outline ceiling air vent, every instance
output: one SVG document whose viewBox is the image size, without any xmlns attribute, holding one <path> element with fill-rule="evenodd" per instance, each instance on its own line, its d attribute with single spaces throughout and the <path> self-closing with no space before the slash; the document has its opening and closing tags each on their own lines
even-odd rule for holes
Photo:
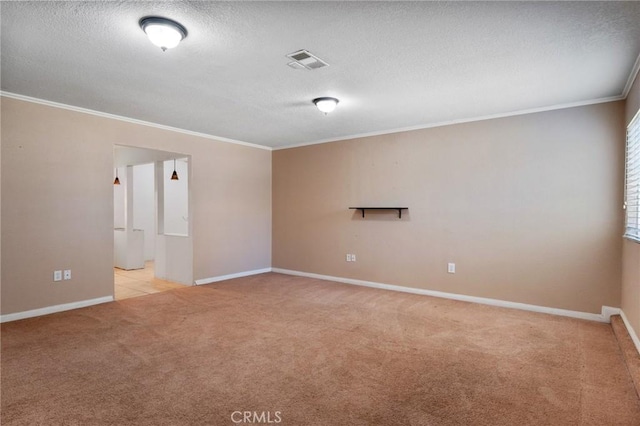
<svg viewBox="0 0 640 426">
<path fill-rule="evenodd" d="M 319 69 L 330 65 L 316 56 L 305 50 L 301 50 L 287 55 L 286 56 L 294 61 L 287 64 L 290 68 L 299 69 L 305 68 L 309 70 Z"/>
</svg>

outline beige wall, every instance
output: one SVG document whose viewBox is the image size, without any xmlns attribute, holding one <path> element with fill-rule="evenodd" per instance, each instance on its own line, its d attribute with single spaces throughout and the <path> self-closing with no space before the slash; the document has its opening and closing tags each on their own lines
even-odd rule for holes
<svg viewBox="0 0 640 426">
<path fill-rule="evenodd" d="M 599 313 L 602 305 L 620 306 L 623 160 L 624 156 L 624 101 L 352 140 L 273 151 L 273 267 L 588 312 Z M 365 219 L 347 207 L 356 206 L 409 206 L 401 221 L 395 213 L 368 213 Z M 457 274 L 447 274 L 447 262 L 456 262 Z M 346 252 L 358 255 L 355 264 L 344 261 Z"/>
<path fill-rule="evenodd" d="M 271 151 L 231 144 L 127 122 L 2 97 L 1 160 L 2 209 L 1 312 L 5 314 L 113 295 L 113 145 L 120 144 L 177 152 L 192 156 L 192 203 L 194 280 L 270 267 L 271 260 Z M 73 269 L 73 280 L 52 283 L 54 269 Z"/>
<path fill-rule="evenodd" d="M 622 296 L 621 307 L 636 333 L 640 333 L 640 244 L 626 239 L 623 242 L 623 264 L 622 287 Z M 626 103 L 626 112 L 625 127 L 629 124 L 632 119 L 640 108 L 640 77 L 637 76 L 635 81 L 629 93 Z"/>
<path fill-rule="evenodd" d="M 1 314 L 112 295 L 113 211 L 112 202 L 113 144 L 120 144 L 185 153 L 192 156 L 193 176 L 194 280 L 270 267 L 272 243 L 274 267 L 598 313 L 601 305 L 620 306 L 620 259 L 624 248 L 623 308 L 636 329 L 640 329 L 640 254 L 635 243 L 620 244 L 624 129 L 624 102 L 619 102 L 275 151 L 273 155 L 273 244 L 271 238 L 271 152 L 2 97 L 1 166 L 2 215 Z M 406 205 L 411 208 L 399 221 L 394 213 L 368 213 L 365 219 L 346 207 L 358 205 Z M 52 283 L 53 269 L 73 269 L 73 281 Z M 640 102 L 637 81 L 627 102 L 627 112 Z M 446 274 L 446 262 L 456 262 L 457 274 Z M 356 253 L 358 262 L 345 263 L 345 253 Z"/>
</svg>

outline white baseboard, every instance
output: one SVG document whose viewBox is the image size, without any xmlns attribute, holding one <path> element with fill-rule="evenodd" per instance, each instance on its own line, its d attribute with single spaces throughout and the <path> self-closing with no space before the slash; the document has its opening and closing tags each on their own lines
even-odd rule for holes
<svg viewBox="0 0 640 426">
<path fill-rule="evenodd" d="M 601 314 L 598 314 L 554 308 L 508 301 L 443 292 L 388 284 L 346 278 L 329 276 L 317 274 L 277 268 L 272 268 L 272 272 L 319 279 L 349 284 L 389 290 L 429 296 L 468 302 L 521 310 L 550 314 L 607 323 L 610 322 L 610 316 L 620 312 L 619 308 L 603 306 Z"/>
<path fill-rule="evenodd" d="M 620 315 L 627 330 L 640 356 L 640 339 L 628 320 L 624 312 L 625 311 L 620 310 Z"/>
<path fill-rule="evenodd" d="M 0 315 L 0 323 L 13 321 L 61 312 L 95 305 L 114 301 L 113 295 L 104 297 L 69 303 L 51 306 L 32 310 L 8 314 Z"/>
<path fill-rule="evenodd" d="M 605 322 L 609 323 L 611 322 L 610 318 L 614 315 L 621 315 L 621 309 L 619 308 L 612 307 L 606 306 L 602 306 L 602 316 L 605 321 Z"/>
<path fill-rule="evenodd" d="M 231 279 L 244 277 L 254 275 L 270 272 L 272 271 L 272 268 L 266 268 L 262 269 L 242 272 L 220 276 L 201 279 L 195 281 L 195 285 L 202 285 Z"/>
<path fill-rule="evenodd" d="M 481 304 L 569 317 L 602 322 L 610 322 L 611 315 L 620 314 L 627 329 L 640 354 L 640 340 L 623 312 L 619 308 L 603 306 L 601 314 L 588 313 L 501 300 L 416 288 L 359 280 L 277 268 L 265 268 L 263 269 L 255 270 L 196 280 L 195 285 L 202 285 L 231 279 L 272 272 L 318 279 L 348 284 L 429 296 Z M 113 295 L 99 298 L 36 309 L 22 312 L 0 315 L 0 323 L 35 317 L 114 301 Z"/>
</svg>

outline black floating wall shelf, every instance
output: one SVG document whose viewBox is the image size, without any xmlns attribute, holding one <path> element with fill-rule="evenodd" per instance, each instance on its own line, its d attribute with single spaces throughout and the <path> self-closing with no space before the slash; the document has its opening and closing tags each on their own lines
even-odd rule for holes
<svg viewBox="0 0 640 426">
<path fill-rule="evenodd" d="M 364 219 L 365 215 L 365 211 L 368 210 L 397 210 L 398 212 L 398 218 L 402 218 L 402 210 L 408 210 L 408 207 L 349 207 L 349 209 L 357 210 L 361 210 L 362 212 L 362 216 Z"/>
</svg>

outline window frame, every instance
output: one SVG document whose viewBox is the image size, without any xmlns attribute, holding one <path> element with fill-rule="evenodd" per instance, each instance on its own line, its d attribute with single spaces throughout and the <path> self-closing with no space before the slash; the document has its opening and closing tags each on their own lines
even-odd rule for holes
<svg viewBox="0 0 640 426">
<path fill-rule="evenodd" d="M 623 207 L 625 211 L 624 233 L 622 237 L 640 244 L 640 109 L 635 115 L 628 125 L 626 130 L 625 147 L 624 188 L 624 203 Z"/>
</svg>

